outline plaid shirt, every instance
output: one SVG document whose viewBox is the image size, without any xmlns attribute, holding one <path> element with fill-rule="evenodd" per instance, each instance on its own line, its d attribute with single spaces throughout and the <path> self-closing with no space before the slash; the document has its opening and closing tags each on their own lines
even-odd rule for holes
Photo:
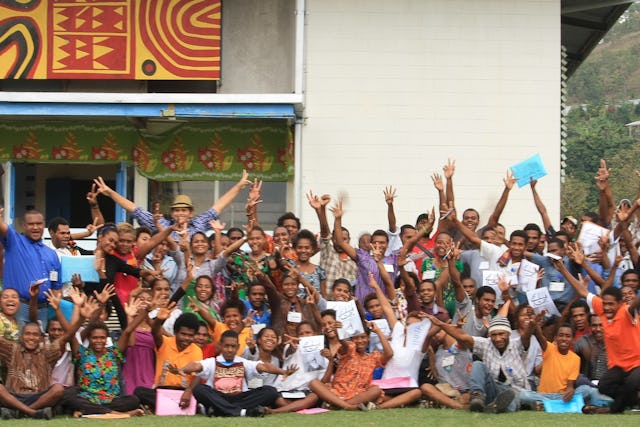
<svg viewBox="0 0 640 427">
<path fill-rule="evenodd" d="M 211 228 L 209 222 L 220 218 L 216 210 L 210 208 L 202 214 L 192 217 L 188 224 L 187 229 L 190 237 L 197 232 L 202 232 L 204 233 Z M 154 215 L 150 212 L 139 207 L 136 207 L 132 213 L 133 218 L 137 220 L 140 225 L 149 227 L 152 231 L 157 231 L 154 222 Z M 164 228 L 169 227 L 176 221 L 163 218 L 159 221 Z M 172 231 L 172 237 L 174 240 L 179 241 L 179 235 Z"/>
<path fill-rule="evenodd" d="M 515 388 L 529 390 L 530 388 L 527 379 L 526 362 L 527 356 L 527 352 L 523 347 L 520 338 L 510 338 L 509 343 L 505 351 L 501 354 L 492 343 L 490 338 L 477 337 L 473 337 L 474 343 L 473 350 L 474 354 L 480 358 L 487 367 L 493 378 L 497 381 L 500 374 L 501 369 L 507 379 L 505 383 Z"/>
<path fill-rule="evenodd" d="M 343 258 L 335 249 L 330 238 L 320 238 L 320 261 L 319 265 L 323 268 L 326 274 L 327 288 L 331 289 L 334 281 L 339 278 L 343 278 L 349 280 L 353 286 L 355 284 L 357 269 L 356 263 L 351 258 L 347 256 Z"/>
<path fill-rule="evenodd" d="M 6 387 L 10 392 L 24 394 L 29 394 L 42 392 L 47 390 L 51 385 L 51 376 L 53 367 L 62 354 L 59 341 L 55 341 L 51 344 L 39 348 L 32 352 L 27 351 L 22 344 L 9 341 L 0 337 L 0 359 L 4 365 L 8 366 L 8 372 L 6 380 Z"/>
</svg>

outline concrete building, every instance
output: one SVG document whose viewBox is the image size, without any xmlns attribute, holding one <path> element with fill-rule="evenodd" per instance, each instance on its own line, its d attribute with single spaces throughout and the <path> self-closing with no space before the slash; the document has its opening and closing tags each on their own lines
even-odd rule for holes
<svg viewBox="0 0 640 427">
<path fill-rule="evenodd" d="M 305 227 L 318 230 L 314 212 L 307 206 L 304 191 L 335 195 L 342 191 L 349 195 L 344 222 L 355 237 L 357 232 L 386 227 L 386 210 L 382 190 L 387 184 L 397 187 L 397 224 L 413 223 L 418 214 L 436 205 L 437 199 L 430 178 L 449 158 L 456 159 L 455 192 L 458 208 L 475 207 L 486 221 L 503 189 L 502 179 L 510 166 L 539 152 L 549 173 L 538 185 L 552 218 L 559 218 L 561 69 L 561 48 L 567 31 L 581 52 L 569 55 L 575 68 L 597 41 L 587 33 L 589 22 L 606 21 L 594 30 L 602 36 L 628 6 L 628 2 L 596 2 L 548 0 L 366 0 L 235 0 L 222 3 L 222 55 L 219 81 L 73 80 L 1 80 L 0 86 L 0 145 L 5 147 L 3 186 L 6 220 L 11 222 L 32 205 L 49 214 L 69 212 L 74 226 L 83 226 L 82 212 L 60 211 L 60 205 L 81 200 L 92 178 L 100 174 L 141 207 L 155 200 L 168 201 L 176 191 L 192 194 L 200 211 L 231 184 L 225 181 L 162 183 L 149 181 L 128 161 L 105 163 L 22 160 L 11 151 L 16 133 L 6 129 L 52 121 L 63 127 L 85 122 L 133 127 L 152 135 L 163 134 L 181 124 L 215 127 L 224 121 L 242 129 L 248 118 L 260 120 L 260 126 L 290 129 L 294 151 L 293 169 L 286 179 L 268 184 L 261 211 L 263 225 L 271 228 L 278 214 L 290 209 L 299 215 Z M 513 191 L 501 220 L 510 231 L 538 218 L 527 186 Z M 244 217 L 242 196 L 222 218 L 230 225 L 240 225 Z M 124 219 L 124 213 L 115 211 L 114 220 Z"/>
</svg>

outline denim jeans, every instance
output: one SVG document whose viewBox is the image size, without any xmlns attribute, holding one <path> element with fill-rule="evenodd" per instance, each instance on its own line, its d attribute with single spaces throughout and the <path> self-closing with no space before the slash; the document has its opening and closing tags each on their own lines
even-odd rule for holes
<svg viewBox="0 0 640 427">
<path fill-rule="evenodd" d="M 495 380 L 492 376 L 486 365 L 480 361 L 475 361 L 472 365 L 470 376 L 470 391 L 479 391 L 485 395 L 485 404 L 489 404 L 493 403 L 501 392 L 511 389 L 513 388 L 509 385 Z M 507 408 L 505 412 L 515 412 L 519 407 L 518 393 L 515 389 L 516 393 L 516 397 Z"/>
<path fill-rule="evenodd" d="M 29 323 L 29 304 L 22 301 L 21 302 L 19 309 L 15 316 L 17 324 L 21 329 L 24 324 Z M 46 330 L 48 323 L 48 319 L 55 316 L 55 312 L 51 315 L 50 309 L 47 305 L 47 307 L 37 309 L 38 315 L 38 319 L 44 332 Z"/>
<path fill-rule="evenodd" d="M 584 401 L 594 405 L 604 407 L 610 405 L 613 399 L 598 392 L 596 388 L 586 385 L 581 385 L 575 389 L 575 394 L 582 394 Z M 536 403 L 545 400 L 558 400 L 562 399 L 562 393 L 541 393 L 525 390 L 521 390 L 518 397 L 522 404 L 527 404 L 534 408 Z"/>
</svg>

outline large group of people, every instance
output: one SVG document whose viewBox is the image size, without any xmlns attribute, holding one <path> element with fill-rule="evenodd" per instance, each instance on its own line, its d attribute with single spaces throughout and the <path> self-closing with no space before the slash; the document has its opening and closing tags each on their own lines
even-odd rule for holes
<svg viewBox="0 0 640 427">
<path fill-rule="evenodd" d="M 168 412 L 166 396 L 178 396 L 172 412 L 213 416 L 258 416 L 316 408 L 370 411 L 415 405 L 494 413 L 544 409 L 547 404 L 579 404 L 583 413 L 620 413 L 637 405 L 640 388 L 639 263 L 637 246 L 640 241 L 640 200 L 615 203 L 609 183 L 611 173 L 603 160 L 594 175 L 600 196 L 599 211 L 564 217 L 556 230 L 532 179 L 528 184 L 536 210 L 522 229 L 506 231 L 499 219 L 517 179 L 507 172 L 501 197 L 484 226 L 476 209 L 458 210 L 454 195 L 455 161 L 450 161 L 432 177 L 438 209 L 419 213 L 415 222 L 398 226 L 394 209 L 395 188 L 383 189 L 388 226 L 360 235 L 354 247 L 342 199 L 307 192 L 308 205 L 317 213 L 319 232 L 306 230 L 293 212 L 284 213 L 269 234 L 258 224 L 262 182 L 244 176 L 205 212 L 196 216 L 190 196 L 178 194 L 165 217 L 156 205 L 151 213 L 121 196 L 98 177 L 87 195 L 91 220 L 86 232 L 71 235 L 68 221 L 60 217 L 47 220 L 50 240 L 44 241 L 45 217 L 35 209 L 24 214 L 22 235 L 0 219 L 0 239 L 5 257 L 0 309 L 0 414 L 3 419 L 28 417 L 46 419 L 62 414 L 122 417 Z M 227 229 L 219 215 L 247 187 L 246 226 Z M 139 225 L 105 223 L 99 204 L 105 196 L 124 208 Z M 66 257 L 88 260 L 96 274 L 62 276 L 61 263 L 74 266 Z M 96 250 L 82 250 L 82 239 L 97 232 Z M 110 331 L 104 320 L 116 315 L 121 328 Z"/>
</svg>

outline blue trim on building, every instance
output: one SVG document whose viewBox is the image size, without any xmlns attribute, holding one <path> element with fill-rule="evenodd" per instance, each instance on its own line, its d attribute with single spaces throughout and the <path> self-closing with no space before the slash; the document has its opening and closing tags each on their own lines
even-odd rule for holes
<svg viewBox="0 0 640 427">
<path fill-rule="evenodd" d="M 119 164 L 118 170 L 116 173 L 116 192 L 125 198 L 128 198 L 127 191 L 127 165 L 124 161 Z M 116 204 L 115 213 L 115 220 L 116 224 L 122 222 L 126 222 L 126 211 L 120 206 Z"/>
<path fill-rule="evenodd" d="M 0 115 L 25 116 L 98 116 L 105 117 L 109 116 L 116 117 L 164 117 L 168 116 L 198 118 L 295 118 L 294 106 L 290 104 L 158 104 L 80 103 L 60 103 L 0 102 Z"/>
</svg>

